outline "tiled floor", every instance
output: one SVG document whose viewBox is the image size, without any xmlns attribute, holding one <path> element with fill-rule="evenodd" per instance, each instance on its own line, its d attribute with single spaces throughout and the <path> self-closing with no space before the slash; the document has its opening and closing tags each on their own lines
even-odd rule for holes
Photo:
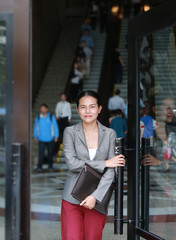
<svg viewBox="0 0 176 240">
<path fill-rule="evenodd" d="M 55 240 L 61 239 L 60 232 L 60 221 L 58 221 L 60 212 L 61 200 L 61 196 L 66 176 L 67 169 L 65 164 L 55 164 L 55 168 L 54 172 L 48 172 L 46 168 L 43 173 L 39 173 L 33 172 L 31 176 L 31 209 L 32 213 L 31 228 L 31 240 L 37 239 L 48 240 Z M 150 176 L 150 231 L 168 240 L 176 239 L 176 229 L 175 227 L 176 217 L 176 167 L 174 164 L 168 174 L 157 168 L 151 167 Z M 114 226 L 112 222 L 106 224 L 103 236 L 103 240 L 113 240 L 117 239 L 122 240 L 127 239 L 126 223 L 124 225 L 124 236 L 117 236 L 113 234 L 114 230 Z M 2 168 L 1 167 L 0 176 L 0 208 L 4 209 L 4 186 L 5 180 Z M 4 219 L 2 215 L 0 218 L 0 239 L 4 240 Z M 113 208 L 114 202 L 112 197 L 108 213 L 108 217 L 113 216 L 114 211 Z M 124 216 L 127 216 L 127 196 L 124 194 Z M 126 172 L 125 174 L 125 182 L 126 180 Z"/>
</svg>

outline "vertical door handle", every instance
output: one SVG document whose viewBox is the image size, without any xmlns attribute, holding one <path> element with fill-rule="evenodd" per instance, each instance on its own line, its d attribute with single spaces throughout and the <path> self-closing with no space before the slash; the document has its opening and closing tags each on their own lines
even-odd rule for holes
<svg viewBox="0 0 176 240">
<path fill-rule="evenodd" d="M 123 167 L 119 167 L 115 168 L 115 192 L 114 217 L 114 233 L 122 235 L 123 233 L 123 178 L 124 172 Z M 125 145 L 125 138 L 116 138 L 115 143 L 115 156 L 122 154 L 124 155 Z"/>
</svg>

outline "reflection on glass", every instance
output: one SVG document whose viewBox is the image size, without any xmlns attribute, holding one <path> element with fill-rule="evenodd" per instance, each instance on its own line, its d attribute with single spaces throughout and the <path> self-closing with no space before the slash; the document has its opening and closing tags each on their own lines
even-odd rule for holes
<svg viewBox="0 0 176 240">
<path fill-rule="evenodd" d="M 147 183 L 149 186 L 149 193 L 148 202 L 149 206 L 147 219 L 147 204 L 144 200 L 144 196 L 141 195 L 142 216 L 143 220 L 142 226 L 145 230 L 147 225 L 146 218 L 149 225 L 149 231 L 165 239 L 170 240 L 175 238 L 176 232 L 176 228 L 173 227 L 176 221 L 176 138 L 176 123 L 175 110 L 176 76 L 176 62 L 175 39 L 175 28 L 168 28 L 149 36 L 146 36 L 142 39 L 140 47 L 140 71 L 141 93 L 141 97 L 145 105 L 145 107 L 141 109 L 140 124 L 141 133 L 141 144 L 145 142 L 142 139 L 150 139 L 150 146 L 145 154 L 141 154 L 141 191 L 143 195 L 147 194 Z M 146 182 L 144 180 L 147 169 L 148 167 L 150 173 Z"/>
<path fill-rule="evenodd" d="M 0 177 L 1 181 L 0 186 L 0 208 L 3 209 L 5 208 L 5 159 L 5 132 L 6 128 L 5 124 L 6 106 L 6 28 L 5 23 L 4 21 L 0 21 Z M 0 230 L 1 228 L 0 235 L 0 239 L 5 239 L 4 233 L 5 231 L 5 222 L 4 217 L 0 215 Z"/>
<path fill-rule="evenodd" d="M 4 22 L 0 22 L 0 146 L 1 152 L 3 148 L 4 150 L 5 144 L 5 133 L 4 135 L 5 129 L 5 92 L 6 74 L 6 66 L 5 49 L 6 40 L 5 31 L 6 31 L 5 24 Z"/>
</svg>

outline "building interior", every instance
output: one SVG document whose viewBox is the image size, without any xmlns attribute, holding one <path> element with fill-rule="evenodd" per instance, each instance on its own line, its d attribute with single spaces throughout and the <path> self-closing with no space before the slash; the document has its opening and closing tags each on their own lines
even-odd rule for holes
<svg viewBox="0 0 176 240">
<path fill-rule="evenodd" d="M 164 239 L 171 240 L 175 239 L 176 233 L 175 225 L 176 219 L 176 151 L 175 147 L 176 137 L 174 130 L 176 126 L 176 107 L 174 107 L 176 86 L 176 20 L 176 14 L 170 17 L 167 9 L 175 6 L 174 0 L 106 0 L 102 1 L 78 0 L 26 0 L 22 3 L 18 0 L 3 0 L 0 4 L 0 239 L 24 239 L 61 240 L 61 209 L 62 193 L 67 175 L 68 168 L 65 161 L 62 141 L 54 155 L 52 172 L 48 167 L 47 150 L 44 158 L 43 167 L 41 172 L 36 171 L 38 160 L 39 147 L 34 140 L 33 132 L 35 120 L 40 112 L 40 105 L 46 103 L 49 107 L 49 112 L 55 115 L 56 104 L 60 101 L 60 94 L 65 93 L 71 105 L 71 119 L 70 126 L 76 124 L 80 121 L 75 100 L 72 95 L 73 91 L 72 78 L 75 62 L 81 64 L 81 60 L 77 56 L 81 44 L 80 40 L 83 34 L 82 26 L 86 18 L 91 26 L 91 36 L 93 40 L 92 54 L 89 71 L 85 66 L 81 84 L 79 90 L 92 90 L 99 93 L 102 109 L 98 120 L 109 128 L 109 119 L 114 113 L 108 109 L 108 99 L 116 94 L 117 89 L 120 89 L 120 95 L 124 100 L 126 107 L 123 112 L 127 123 L 128 133 L 125 154 L 127 163 L 124 169 L 122 197 L 123 201 L 123 231 L 119 234 L 114 234 L 114 210 L 115 194 L 111 197 L 102 240 L 108 240 L 157 239 Z M 141 122 L 140 117 L 149 114 L 157 125 L 151 129 L 158 133 L 163 122 L 165 127 L 172 130 L 172 134 L 167 132 L 167 144 L 165 138 L 161 149 L 160 140 L 150 142 L 148 148 L 157 148 L 155 159 L 163 159 L 159 163 L 153 162 L 142 162 L 145 151 L 141 135 Z M 149 17 L 151 11 L 153 30 L 157 25 L 157 31 L 149 30 L 146 35 L 141 28 L 141 34 L 138 38 L 137 76 L 133 78 L 136 82 L 132 82 L 133 68 L 128 65 L 131 63 L 133 48 L 131 43 L 136 30 L 129 27 L 144 17 Z M 130 147 L 133 143 L 131 132 L 140 150 L 137 158 L 139 166 L 133 165 L 137 173 L 133 175 L 133 167 L 129 152 Z M 120 83 L 116 78 L 114 55 L 117 48 L 123 61 Z M 138 188 L 135 187 L 135 201 L 129 182 L 135 185 L 138 176 Z M 92 16 L 91 7 L 92 2 L 99 7 L 96 14 Z M 138 221 L 132 231 L 133 220 L 129 220 L 131 213 Z M 169 22 L 159 28 L 158 18 Z M 103 1 L 106 14 L 102 15 L 101 6 Z M 138 206 L 132 214 L 133 205 Z M 163 114 L 169 118 L 168 122 L 164 119 Z M 132 203 L 130 208 L 130 199 L 133 199 Z M 132 123 L 136 132 L 134 134 Z M 166 109 L 171 112 L 166 114 Z M 151 157 L 152 152 L 147 152 Z M 142 115 L 144 110 L 148 112 Z M 157 18 L 153 17 L 156 12 Z M 166 20 L 164 9 L 166 9 Z"/>
</svg>

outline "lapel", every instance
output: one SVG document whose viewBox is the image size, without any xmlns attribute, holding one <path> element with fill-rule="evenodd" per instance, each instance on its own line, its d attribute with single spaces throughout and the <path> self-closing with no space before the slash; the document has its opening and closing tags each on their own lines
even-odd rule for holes
<svg viewBox="0 0 176 240">
<path fill-rule="evenodd" d="M 98 150 L 101 143 L 105 133 L 105 127 L 98 121 L 97 120 L 98 124 L 99 131 L 98 136 Z"/>
<path fill-rule="evenodd" d="M 87 149 L 87 145 L 86 141 L 85 136 L 82 125 L 82 121 L 78 123 L 75 127 L 77 133 L 79 137 L 86 147 Z"/>
<path fill-rule="evenodd" d="M 82 121 L 80 122 L 75 126 L 77 133 L 79 137 L 86 147 L 88 149 L 86 141 L 85 136 L 82 125 Z M 98 149 L 100 145 L 104 136 L 105 132 L 105 127 L 98 121 L 97 120 L 98 124 L 98 132 L 99 130 L 98 135 Z"/>
</svg>

